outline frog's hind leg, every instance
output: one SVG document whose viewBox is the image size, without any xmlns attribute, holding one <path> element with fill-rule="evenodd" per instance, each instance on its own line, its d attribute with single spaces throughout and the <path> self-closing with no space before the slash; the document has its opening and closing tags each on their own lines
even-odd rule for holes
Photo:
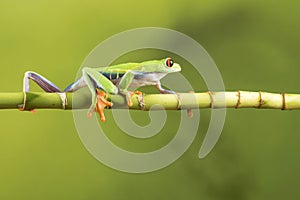
<svg viewBox="0 0 300 200">
<path fill-rule="evenodd" d="M 176 94 L 176 92 L 169 90 L 165 90 L 167 89 L 162 88 L 160 81 L 158 81 L 155 85 L 155 86 L 159 91 L 161 94 Z"/>
<path fill-rule="evenodd" d="M 111 107 L 112 105 L 113 104 L 105 99 L 106 93 L 98 91 L 101 89 L 108 93 L 113 94 L 117 94 L 118 92 L 118 88 L 108 79 L 98 71 L 94 69 L 90 68 L 83 68 L 83 78 L 89 89 L 92 95 L 92 103 L 90 107 L 88 112 L 88 116 L 91 116 L 93 111 L 95 111 L 95 110 L 99 113 L 101 121 L 105 121 L 105 117 L 103 111 L 106 106 L 107 106 Z"/>
<path fill-rule="evenodd" d="M 33 80 L 40 87 L 46 92 L 52 93 L 57 92 L 61 92 L 61 90 L 53 83 L 41 75 L 35 72 L 30 71 L 26 71 L 28 72 L 25 72 L 23 82 L 23 92 L 29 92 L 30 90 L 30 80 Z"/>
<path fill-rule="evenodd" d="M 106 95 L 106 93 L 101 91 L 98 89 L 96 89 L 97 97 L 96 109 L 99 114 L 100 118 L 100 119 L 103 123 L 105 120 L 104 112 L 103 111 L 106 106 L 112 107 L 113 103 L 108 101 L 105 99 Z"/>
<path fill-rule="evenodd" d="M 87 86 L 87 85 L 83 77 L 82 77 L 76 81 L 72 83 L 64 89 L 64 92 L 74 92 L 82 88 Z"/>
<path fill-rule="evenodd" d="M 28 71 L 24 73 L 23 86 L 24 97 L 23 104 L 19 105 L 19 110 L 23 111 L 25 110 L 26 102 L 26 93 L 29 92 L 30 92 L 30 80 L 32 80 L 42 89 L 46 92 L 51 93 L 57 92 L 61 92 L 61 90 L 53 83 L 41 75 L 35 72 L 31 71 Z M 34 109 L 29 110 L 34 113 L 35 112 Z"/>
</svg>

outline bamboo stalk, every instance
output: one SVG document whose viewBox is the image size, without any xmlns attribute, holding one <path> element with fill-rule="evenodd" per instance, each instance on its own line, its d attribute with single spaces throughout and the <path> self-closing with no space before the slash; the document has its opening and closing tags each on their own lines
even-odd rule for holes
<svg viewBox="0 0 300 200">
<path fill-rule="evenodd" d="M 237 91 L 230 92 L 214 92 L 192 93 L 164 94 L 153 94 L 135 95 L 132 97 L 133 105 L 130 109 L 143 110 L 155 109 L 178 110 L 182 109 L 225 108 L 223 107 L 232 108 L 257 108 L 280 109 L 285 110 L 300 109 L 300 94 L 273 93 L 263 92 Z M 55 93 L 30 92 L 26 94 L 25 110 L 38 109 L 64 109 L 68 110 L 73 109 L 82 109 L 87 108 L 91 105 L 91 100 L 90 96 L 83 96 L 75 95 L 72 93 L 66 93 L 66 100 L 67 104 L 64 106 L 59 94 Z M 0 93 L 0 109 L 14 109 L 22 107 L 24 100 L 24 92 L 17 92 L 15 93 Z M 114 103 L 113 108 L 127 108 L 126 103 L 123 97 L 119 95 L 108 95 L 108 99 Z M 77 98 L 74 102 L 73 97 Z"/>
</svg>

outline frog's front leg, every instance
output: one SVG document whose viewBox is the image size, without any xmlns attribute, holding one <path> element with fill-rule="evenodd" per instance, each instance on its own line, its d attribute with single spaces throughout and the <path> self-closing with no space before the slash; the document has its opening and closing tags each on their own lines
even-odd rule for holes
<svg viewBox="0 0 300 200">
<path fill-rule="evenodd" d="M 105 121 L 105 117 L 103 111 L 106 106 L 112 107 L 112 103 L 107 101 L 105 98 L 106 94 L 98 90 L 101 89 L 108 93 L 113 94 L 117 94 L 118 92 L 118 88 L 109 80 L 97 70 L 96 70 L 92 68 L 83 68 L 82 73 L 83 71 L 83 78 L 89 89 L 92 95 L 92 103 L 90 107 L 88 112 L 88 116 L 91 116 L 96 109 L 100 116 L 100 119 L 102 122 Z"/>
<path fill-rule="evenodd" d="M 131 107 L 133 104 L 131 98 L 134 93 L 135 92 L 128 91 L 128 88 L 134 78 L 134 72 L 132 71 L 127 71 L 121 79 L 118 85 L 120 92 L 120 93 L 126 97 L 127 104 Z"/>
<path fill-rule="evenodd" d="M 155 85 L 157 89 L 158 89 L 160 93 L 165 94 L 175 94 L 177 93 L 171 90 L 167 90 L 163 88 L 162 87 L 160 81 L 158 81 Z"/>
</svg>

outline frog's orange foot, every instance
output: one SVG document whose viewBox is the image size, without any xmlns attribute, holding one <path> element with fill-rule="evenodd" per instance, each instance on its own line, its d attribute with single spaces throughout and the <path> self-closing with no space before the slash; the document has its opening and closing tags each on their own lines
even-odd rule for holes
<svg viewBox="0 0 300 200">
<path fill-rule="evenodd" d="M 140 91 L 136 90 L 134 93 L 137 95 L 137 99 L 140 107 L 142 109 L 140 110 L 145 110 L 145 109 L 144 94 Z"/>
<path fill-rule="evenodd" d="M 96 90 L 97 96 L 96 111 L 99 113 L 101 122 L 104 122 L 105 120 L 104 112 L 103 112 L 105 107 L 112 107 L 113 103 L 106 100 L 105 98 L 107 95 L 106 93 L 99 90 Z M 91 115 L 91 113 L 90 113 L 87 115 Z"/>
<path fill-rule="evenodd" d="M 18 106 L 18 110 L 21 111 L 29 111 L 34 114 L 36 113 L 36 110 L 35 109 L 25 110 L 24 105 L 23 107 L 23 103 L 22 105 Z"/>
<path fill-rule="evenodd" d="M 140 91 L 136 90 L 134 92 L 130 91 L 129 90 L 126 96 L 127 100 L 127 103 L 130 108 L 131 107 L 133 106 L 132 99 L 133 95 L 138 94 L 136 95 L 140 95 L 144 94 Z"/>
<path fill-rule="evenodd" d="M 193 116 L 193 114 L 192 109 L 187 109 L 187 113 L 189 118 L 192 118 Z"/>
<path fill-rule="evenodd" d="M 127 103 L 129 107 L 132 107 L 133 103 L 132 101 L 132 97 L 135 93 L 136 92 L 128 91 L 126 95 Z"/>
<path fill-rule="evenodd" d="M 144 94 L 140 91 L 136 90 L 135 89 L 134 94 L 140 95 Z"/>
</svg>

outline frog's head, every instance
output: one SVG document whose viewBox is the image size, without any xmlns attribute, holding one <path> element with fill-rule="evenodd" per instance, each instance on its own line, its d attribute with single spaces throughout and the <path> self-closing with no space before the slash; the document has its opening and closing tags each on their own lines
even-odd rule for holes
<svg viewBox="0 0 300 200">
<path fill-rule="evenodd" d="M 153 61 L 149 61 L 142 63 L 142 68 L 144 72 L 149 72 L 166 73 L 170 73 L 177 72 L 181 71 L 181 68 L 179 64 L 174 62 L 171 58 L 165 58 L 165 59 Z"/>
</svg>

